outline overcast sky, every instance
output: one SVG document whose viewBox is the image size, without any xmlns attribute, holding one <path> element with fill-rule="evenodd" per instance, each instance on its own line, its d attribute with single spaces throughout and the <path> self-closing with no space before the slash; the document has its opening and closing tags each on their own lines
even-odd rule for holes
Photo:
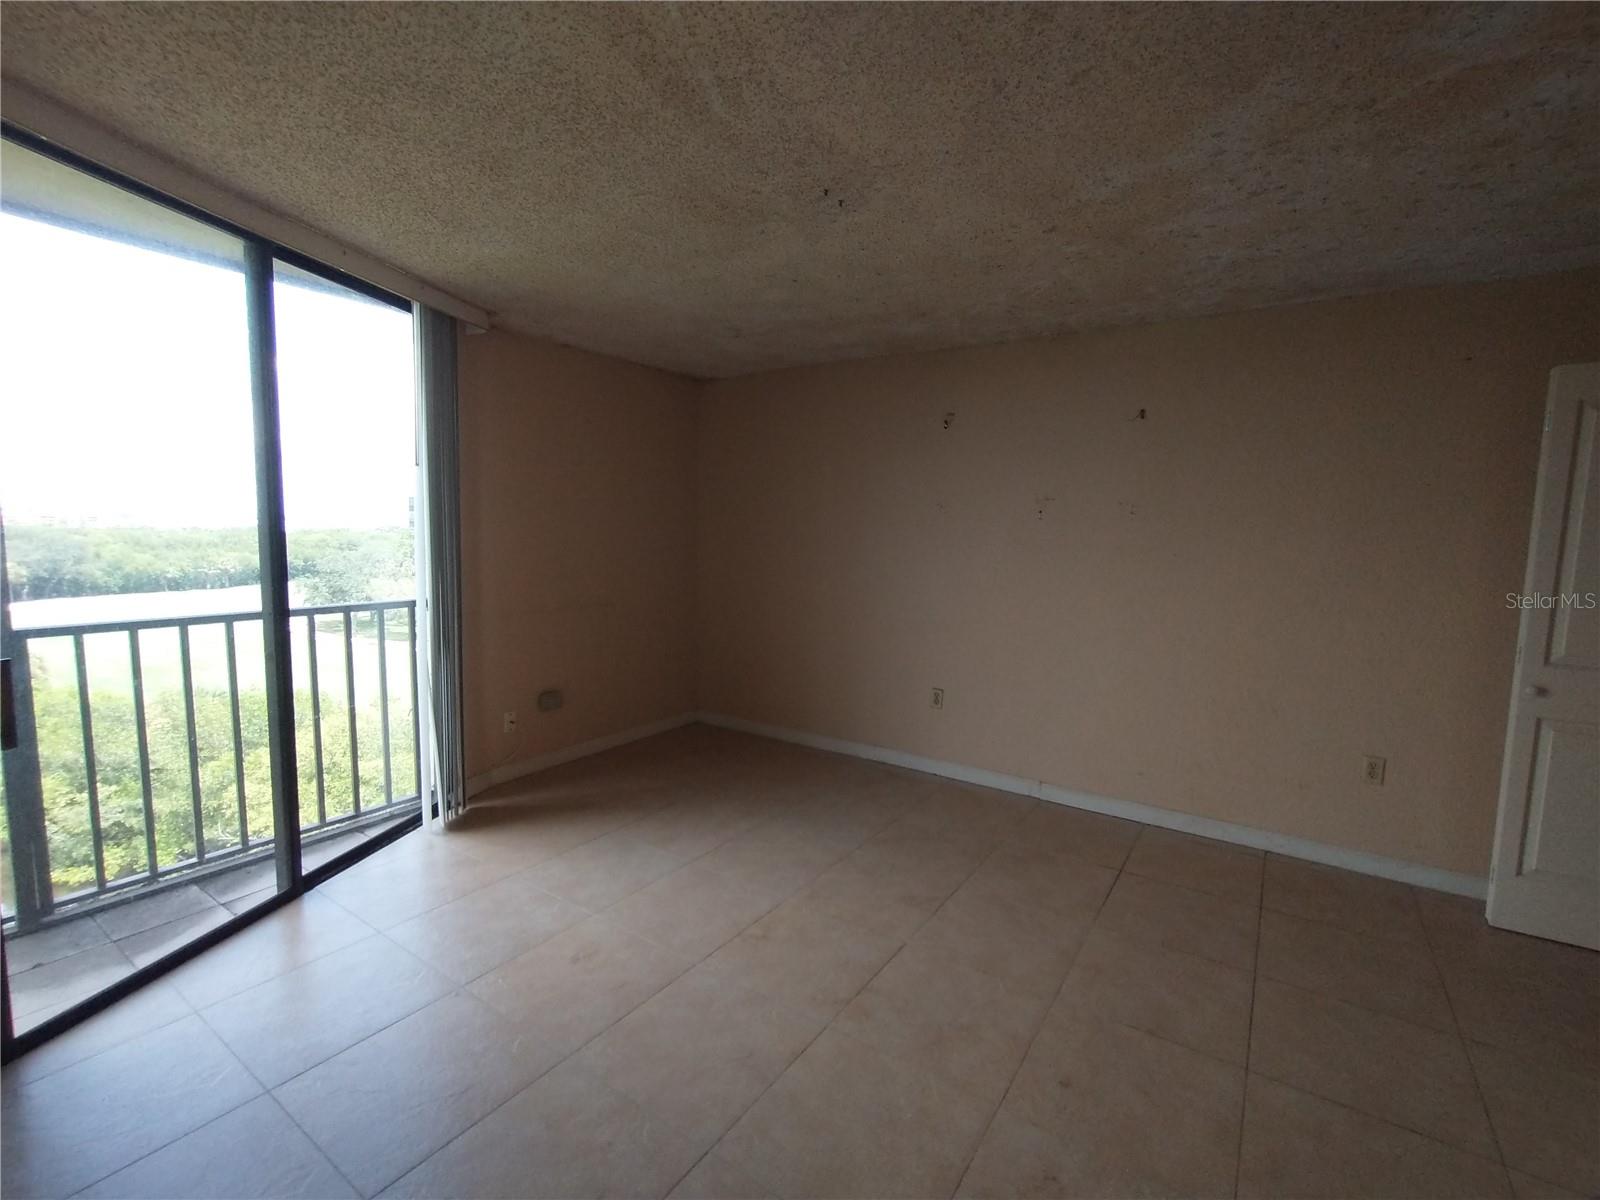
<svg viewBox="0 0 1600 1200">
<path fill-rule="evenodd" d="M 6 214 L 0 216 L 0 506 L 11 525 L 50 520 L 79 524 L 190 527 L 254 526 L 256 520 L 252 426 L 242 273 Z M 279 282 L 275 289 L 287 521 L 290 529 L 405 527 L 415 484 L 411 315 L 348 293 L 331 294 Z"/>
</svg>

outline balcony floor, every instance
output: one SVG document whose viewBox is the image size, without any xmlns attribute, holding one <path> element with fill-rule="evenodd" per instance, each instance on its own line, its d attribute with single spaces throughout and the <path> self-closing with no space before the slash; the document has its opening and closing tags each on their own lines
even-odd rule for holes
<svg viewBox="0 0 1600 1200">
<path fill-rule="evenodd" d="M 19 1033 L 27 1030 L 270 897 L 275 891 L 275 864 L 271 860 L 249 862 L 187 884 L 168 882 L 148 895 L 81 913 L 25 935 L 7 938 L 6 949 L 15 1027 Z M 385 827 L 381 824 L 336 833 L 306 846 L 303 859 L 309 869 L 362 843 L 368 835 Z"/>
<path fill-rule="evenodd" d="M 449 834 L 412 833 L 5 1070 L 2 1190 L 7 1197 L 398 1197 L 1136 1195 L 1549 1196 L 1600 1192 L 1600 958 L 1487 927 L 1475 902 L 1007 794 L 694 726 L 505 787 Z"/>
</svg>

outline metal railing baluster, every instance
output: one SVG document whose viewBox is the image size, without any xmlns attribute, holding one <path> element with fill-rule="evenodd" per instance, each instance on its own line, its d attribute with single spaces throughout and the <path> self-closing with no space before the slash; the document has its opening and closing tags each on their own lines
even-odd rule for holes
<svg viewBox="0 0 1600 1200">
<path fill-rule="evenodd" d="M 354 668 L 352 613 L 347 609 L 343 615 L 343 626 L 351 761 L 353 813 L 361 813 L 361 785 Z"/>
<path fill-rule="evenodd" d="M 194 856 L 197 864 L 204 862 L 206 854 L 202 800 L 189 627 L 181 623 L 178 627 L 179 639 L 181 679 L 184 696 L 185 725 L 194 834 Z"/>
<path fill-rule="evenodd" d="M 139 630 L 135 628 L 128 631 L 134 716 L 140 775 L 148 870 L 148 874 L 153 880 L 159 873 L 156 828 L 143 685 Z"/>
<path fill-rule="evenodd" d="M 103 890 L 107 884 L 104 856 L 103 831 L 99 805 L 97 760 L 95 750 L 84 636 L 76 633 L 73 637 L 74 654 L 80 713 L 80 720 L 85 762 L 86 793 L 91 825 L 92 851 L 95 869 L 97 890 Z"/>
<path fill-rule="evenodd" d="M 249 824 L 247 807 L 239 689 L 238 680 L 235 621 L 229 620 L 225 626 L 225 636 L 230 705 L 232 744 L 235 768 L 236 795 L 239 821 L 239 844 L 242 851 L 250 847 Z"/>
<path fill-rule="evenodd" d="M 325 791 L 319 673 L 318 669 L 316 616 L 308 613 L 305 618 L 308 634 L 308 651 L 309 681 L 311 693 L 317 812 L 317 825 L 325 824 L 327 819 Z"/>
<path fill-rule="evenodd" d="M 385 805 L 393 803 L 392 771 L 390 757 L 390 722 L 387 671 L 387 643 L 385 610 L 379 607 L 376 611 L 376 620 L 381 727 L 381 738 Z"/>
<path fill-rule="evenodd" d="M 408 608 L 408 676 L 410 683 L 412 735 L 413 739 L 413 789 L 420 794 L 421 790 L 420 763 L 420 702 L 418 694 L 417 647 L 417 607 L 413 602 Z"/>
</svg>

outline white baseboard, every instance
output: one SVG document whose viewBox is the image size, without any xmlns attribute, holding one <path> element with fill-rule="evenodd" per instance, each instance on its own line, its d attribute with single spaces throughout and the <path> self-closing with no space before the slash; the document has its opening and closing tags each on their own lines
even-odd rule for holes
<svg viewBox="0 0 1600 1200">
<path fill-rule="evenodd" d="M 466 792 L 468 800 L 494 786 L 546 770 L 558 765 L 595 754 L 680 727 L 696 720 L 696 714 L 685 713 L 596 738 L 559 749 L 517 760 L 476 776 L 469 777 L 466 782 Z"/>
<path fill-rule="evenodd" d="M 999 772 L 928 758 L 900 751 L 712 713 L 698 713 L 693 719 L 712 725 L 905 768 L 989 788 L 1016 793 L 1078 808 L 1440 891 L 1481 899 L 1487 895 L 1487 879 L 1386 857 L 1155 806 L 1082 792 Z"/>
</svg>

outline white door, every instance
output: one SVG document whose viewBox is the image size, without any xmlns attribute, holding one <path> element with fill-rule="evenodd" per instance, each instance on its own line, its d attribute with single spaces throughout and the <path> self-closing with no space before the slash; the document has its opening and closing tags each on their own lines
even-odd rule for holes
<svg viewBox="0 0 1600 1200">
<path fill-rule="evenodd" d="M 1523 607 L 1503 769 L 1495 848 L 1488 894 L 1488 919 L 1493 925 L 1600 950 L 1600 363 L 1559 367 L 1552 372 L 1524 591 L 1516 600 Z"/>
</svg>

